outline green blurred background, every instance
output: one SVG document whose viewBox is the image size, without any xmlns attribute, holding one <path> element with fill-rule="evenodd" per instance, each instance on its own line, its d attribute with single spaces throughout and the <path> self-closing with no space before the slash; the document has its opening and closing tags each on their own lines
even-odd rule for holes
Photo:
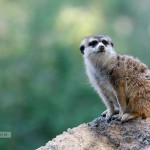
<svg viewBox="0 0 150 150">
<path fill-rule="evenodd" d="M 119 53 L 129 54 L 139 58 L 145 63 L 150 66 L 149 52 L 150 42 L 150 0 L 111 0 L 62 0 L 0 0 L 0 121 L 0 131 L 12 131 L 12 139 L 0 139 L 0 150 L 28 150 L 38 148 L 68 128 L 76 126 L 84 122 L 88 122 L 99 116 L 105 108 L 95 91 L 91 87 L 86 76 L 82 56 L 79 50 L 80 41 L 86 36 L 92 34 L 107 34 L 112 38 L 116 49 Z"/>
</svg>

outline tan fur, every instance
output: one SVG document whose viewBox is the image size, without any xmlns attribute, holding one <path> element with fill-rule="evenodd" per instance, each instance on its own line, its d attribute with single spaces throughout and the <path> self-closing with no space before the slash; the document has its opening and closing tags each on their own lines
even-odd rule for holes
<svg viewBox="0 0 150 150">
<path fill-rule="evenodd" d="M 110 43 L 112 43 L 109 37 L 100 35 L 101 36 L 90 36 L 84 39 L 81 45 L 85 47 L 83 56 L 84 58 L 86 69 L 87 74 L 91 83 L 94 88 L 98 93 L 102 99 L 107 108 L 107 110 L 102 115 L 106 114 L 107 119 L 113 115 L 116 115 L 122 121 L 126 121 L 134 118 L 139 116 L 144 117 L 150 117 L 150 71 L 145 64 L 134 58 L 130 56 L 117 54 L 114 50 Z M 94 47 L 90 47 L 88 44 L 91 38 L 99 41 L 99 43 Z M 105 46 L 105 52 L 101 53 L 97 53 L 98 50 L 102 45 Z M 105 38 L 109 44 L 105 45 L 100 41 Z"/>
</svg>

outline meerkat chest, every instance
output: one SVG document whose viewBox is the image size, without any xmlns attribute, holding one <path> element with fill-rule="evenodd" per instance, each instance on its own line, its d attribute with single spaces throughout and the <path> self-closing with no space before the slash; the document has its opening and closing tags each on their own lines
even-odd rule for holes
<svg viewBox="0 0 150 150">
<path fill-rule="evenodd" d="M 101 70 L 98 69 L 98 70 L 91 68 L 93 69 L 87 68 L 87 74 L 93 87 L 98 91 L 101 92 L 105 92 L 103 91 L 110 93 L 112 93 L 114 90 L 110 82 L 107 71 Z"/>
</svg>

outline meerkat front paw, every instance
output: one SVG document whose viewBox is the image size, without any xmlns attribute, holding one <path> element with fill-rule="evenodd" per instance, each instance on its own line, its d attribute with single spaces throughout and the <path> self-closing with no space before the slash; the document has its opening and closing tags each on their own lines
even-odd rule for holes
<svg viewBox="0 0 150 150">
<path fill-rule="evenodd" d="M 101 115 L 102 117 L 106 117 L 107 111 L 106 109 Z"/>
<path fill-rule="evenodd" d="M 101 114 L 102 117 L 106 117 L 108 119 L 113 116 L 119 113 L 119 110 L 110 111 L 106 110 Z"/>
<path fill-rule="evenodd" d="M 137 113 L 127 113 L 123 114 L 121 117 L 120 115 L 120 120 L 121 122 L 125 122 L 134 118 L 138 117 L 140 115 Z"/>
<path fill-rule="evenodd" d="M 101 114 L 102 117 L 111 118 L 109 117 L 113 116 L 114 113 L 110 111 L 106 110 Z"/>
</svg>

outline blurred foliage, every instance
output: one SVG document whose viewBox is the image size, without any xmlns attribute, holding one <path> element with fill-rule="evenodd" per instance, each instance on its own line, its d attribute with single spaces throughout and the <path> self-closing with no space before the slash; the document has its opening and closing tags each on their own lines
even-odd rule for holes
<svg viewBox="0 0 150 150">
<path fill-rule="evenodd" d="M 146 64 L 150 65 L 149 57 L 150 37 L 150 20 L 149 16 L 150 10 L 150 5 L 148 0 L 134 0 L 130 1 L 122 0 L 119 1 L 115 0 L 111 1 L 107 0 L 97 0 L 93 1 L 89 0 L 83 1 L 76 0 L 72 1 L 66 0 L 35 0 L 0 0 L 0 88 L 1 103 L 0 108 L 0 116 L 1 120 L 0 127 L 0 131 L 12 131 L 12 139 L 0 139 L 0 149 L 14 149 L 19 150 L 34 149 L 44 144 L 49 140 L 53 138 L 58 134 L 70 127 L 76 126 L 84 122 L 87 122 L 98 116 L 105 108 L 98 96 L 88 83 L 84 68 L 82 57 L 79 51 L 79 45 L 82 38 L 90 34 L 107 34 L 113 39 L 117 52 L 130 54 L 143 60 Z"/>
</svg>

